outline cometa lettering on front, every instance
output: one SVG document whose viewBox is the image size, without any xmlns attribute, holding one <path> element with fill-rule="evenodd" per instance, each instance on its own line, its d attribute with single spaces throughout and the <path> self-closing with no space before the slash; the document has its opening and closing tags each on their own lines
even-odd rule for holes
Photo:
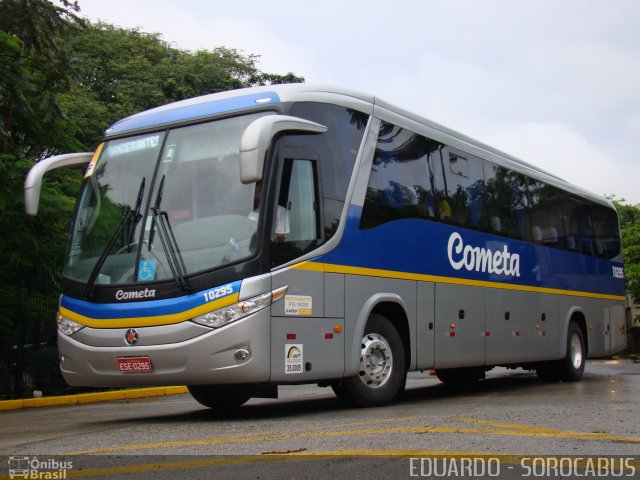
<svg viewBox="0 0 640 480">
<path fill-rule="evenodd" d="M 450 235 L 447 248 L 448 258 L 451 265 L 455 270 L 460 270 L 464 268 L 468 271 L 485 272 L 497 274 L 502 274 L 514 277 L 520 277 L 520 255 L 509 252 L 507 244 L 505 244 L 502 250 L 493 250 L 470 245 L 465 245 L 462 237 L 457 231 Z"/>
<path fill-rule="evenodd" d="M 132 291 L 126 292 L 122 290 L 118 290 L 115 296 L 116 300 L 129 300 L 145 298 L 155 298 L 156 289 L 149 289 L 145 288 L 144 290 L 136 291 Z"/>
</svg>

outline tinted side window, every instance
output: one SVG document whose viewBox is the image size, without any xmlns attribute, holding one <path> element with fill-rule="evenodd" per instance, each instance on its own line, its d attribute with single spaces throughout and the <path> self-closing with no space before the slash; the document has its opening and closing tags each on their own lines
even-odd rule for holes
<svg viewBox="0 0 640 480">
<path fill-rule="evenodd" d="M 568 250 L 586 254 L 587 255 L 593 255 L 593 246 L 592 242 L 593 236 L 593 228 L 591 224 L 589 208 L 584 202 L 577 198 L 567 195 L 563 205 L 565 224 L 566 242 L 566 246 Z"/>
<path fill-rule="evenodd" d="M 313 159 L 296 158 L 294 151 L 283 149 L 282 162 L 277 200 L 273 214 L 273 223 L 271 239 L 271 257 L 272 267 L 285 263 L 298 257 L 317 247 L 321 238 L 319 227 L 320 222 L 318 204 L 319 196 L 317 168 L 317 161 Z"/>
<path fill-rule="evenodd" d="M 372 228 L 390 221 L 406 218 L 435 218 L 436 212 L 428 171 L 428 158 L 440 145 L 410 131 L 384 122 L 381 125 L 361 219 L 361 229 Z"/>
<path fill-rule="evenodd" d="M 447 146 L 441 146 L 430 159 L 430 165 L 434 178 L 434 186 L 438 200 L 438 217 L 440 221 L 474 229 L 482 229 L 482 212 L 484 200 L 484 179 L 482 161 L 475 157 Z"/>
<path fill-rule="evenodd" d="M 531 208 L 528 221 L 528 229 L 524 232 L 526 240 L 546 246 L 567 249 L 566 238 L 563 216 L 563 201 L 567 194 L 556 187 L 538 181 L 530 180 Z"/>
<path fill-rule="evenodd" d="M 490 162 L 484 161 L 486 201 L 483 211 L 483 229 L 488 232 L 517 239 L 526 238 L 528 229 L 528 210 L 531 204 L 531 198 L 527 187 L 528 181 L 526 177 L 503 167 L 498 166 Z"/>
<path fill-rule="evenodd" d="M 369 116 L 364 113 L 338 105 L 310 102 L 301 102 L 293 105 L 290 113 L 295 116 L 316 122 L 328 127 L 327 132 L 320 135 L 289 135 L 286 140 L 286 146 L 312 148 L 319 156 L 319 172 L 321 176 L 323 196 L 325 240 L 333 236 L 337 229 L 355 162 Z"/>
<path fill-rule="evenodd" d="M 594 232 L 595 254 L 600 257 L 610 259 L 616 256 L 620 253 L 620 241 L 617 215 L 615 211 L 609 208 L 599 205 L 593 205 L 591 209 L 591 213 Z"/>
<path fill-rule="evenodd" d="M 290 159 L 285 159 L 281 189 L 275 214 L 276 218 L 275 222 L 273 240 L 278 241 L 300 242 L 311 241 L 318 239 L 317 230 L 316 186 L 314 167 L 312 160 Z"/>
</svg>

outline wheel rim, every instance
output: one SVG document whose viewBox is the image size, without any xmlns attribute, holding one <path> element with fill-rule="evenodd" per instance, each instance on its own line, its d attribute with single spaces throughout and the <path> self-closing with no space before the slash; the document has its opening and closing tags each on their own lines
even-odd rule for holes
<svg viewBox="0 0 640 480">
<path fill-rule="evenodd" d="M 378 334 L 368 334 L 362 339 L 361 358 L 359 373 L 360 380 L 369 388 L 381 388 L 390 378 L 393 365 L 393 357 L 390 345 L 384 337 Z"/>
<path fill-rule="evenodd" d="M 583 357 L 582 344 L 578 335 L 574 333 L 571 338 L 570 345 L 570 359 L 574 368 L 578 371 L 580 369 L 583 361 Z"/>
</svg>

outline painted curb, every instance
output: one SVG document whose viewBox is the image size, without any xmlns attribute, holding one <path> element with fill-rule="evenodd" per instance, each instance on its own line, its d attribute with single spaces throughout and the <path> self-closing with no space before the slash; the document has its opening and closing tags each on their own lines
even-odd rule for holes
<svg viewBox="0 0 640 480">
<path fill-rule="evenodd" d="M 72 405 L 118 400 L 132 399 L 180 394 L 187 393 L 187 388 L 183 386 L 172 386 L 170 387 L 162 387 L 121 390 L 71 395 L 65 396 L 59 396 L 10 400 L 0 401 L 0 411 L 4 411 L 28 408 L 48 407 Z"/>
</svg>

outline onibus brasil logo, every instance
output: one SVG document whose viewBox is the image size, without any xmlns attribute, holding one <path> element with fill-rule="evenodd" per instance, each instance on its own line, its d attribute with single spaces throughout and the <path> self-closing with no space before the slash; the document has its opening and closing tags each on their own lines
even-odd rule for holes
<svg viewBox="0 0 640 480">
<path fill-rule="evenodd" d="M 66 479 L 68 470 L 73 469 L 73 463 L 70 461 L 63 461 L 53 458 L 49 458 L 42 460 L 35 456 L 31 457 L 27 456 L 10 456 L 8 460 L 9 472 L 10 479 L 28 479 L 49 480 Z"/>
</svg>

